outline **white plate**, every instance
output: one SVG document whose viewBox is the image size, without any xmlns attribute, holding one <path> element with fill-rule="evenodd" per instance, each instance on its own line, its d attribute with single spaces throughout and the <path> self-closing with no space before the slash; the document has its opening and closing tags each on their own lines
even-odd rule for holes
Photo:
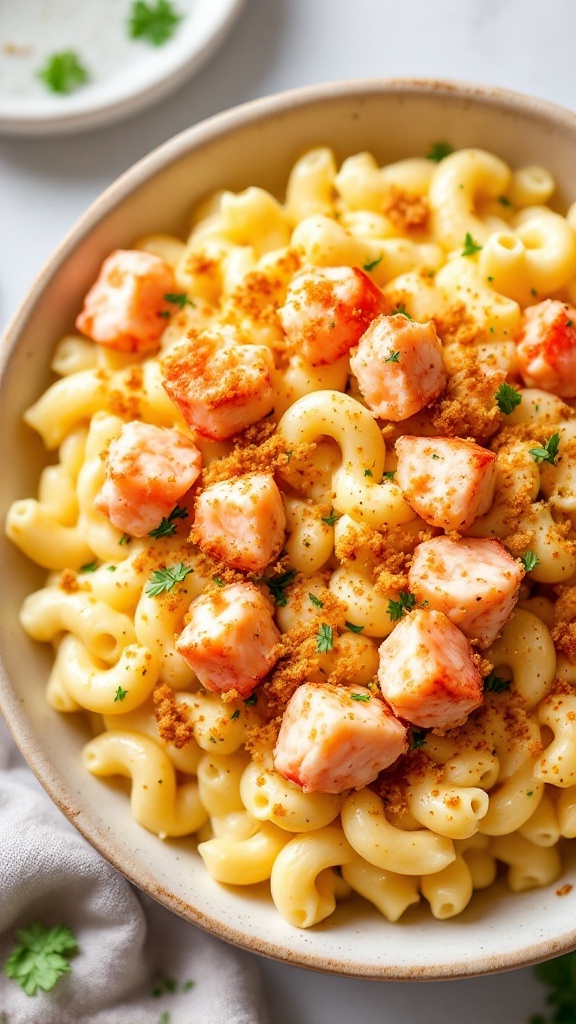
<svg viewBox="0 0 576 1024">
<path fill-rule="evenodd" d="M 172 37 L 160 46 L 129 36 L 127 29 L 132 0 L 0 0 L 0 133 L 30 135 L 70 132 L 104 124 L 127 116 L 161 99 L 201 66 L 223 39 L 243 6 L 244 0 L 173 0 L 172 8 L 182 16 Z M 37 75 L 49 56 L 67 50 L 75 51 L 91 79 L 69 95 L 50 92 Z"/>
</svg>

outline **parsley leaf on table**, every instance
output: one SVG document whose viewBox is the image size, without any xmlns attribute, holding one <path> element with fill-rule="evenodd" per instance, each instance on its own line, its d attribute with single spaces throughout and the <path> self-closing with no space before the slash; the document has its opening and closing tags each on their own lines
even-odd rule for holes
<svg viewBox="0 0 576 1024">
<path fill-rule="evenodd" d="M 171 590 L 177 582 L 182 582 L 189 573 L 193 572 L 193 568 L 185 566 L 181 561 L 173 566 L 167 567 L 153 571 L 152 575 L 146 586 L 145 593 L 150 596 L 154 597 Z"/>
<path fill-rule="evenodd" d="M 171 38 L 175 31 L 178 24 L 182 19 L 182 15 L 176 12 L 169 0 L 158 0 L 148 3 L 143 0 L 134 0 L 130 13 L 128 29 L 132 39 L 143 39 L 156 46 L 160 46 Z"/>
<path fill-rule="evenodd" d="M 16 932 L 18 943 L 4 965 L 4 971 L 7 976 L 18 983 L 27 995 L 34 996 L 39 988 L 47 992 L 52 989 L 63 974 L 72 972 L 68 961 L 78 950 L 77 940 L 70 929 L 63 925 L 56 925 L 50 928 L 39 922 L 35 922 L 26 928 L 20 929 Z"/>
<path fill-rule="evenodd" d="M 72 49 L 55 53 L 48 57 L 44 65 L 38 73 L 38 78 L 43 81 L 51 91 L 60 94 L 68 94 L 74 91 L 89 80 L 88 72 L 79 59 L 77 54 Z"/>
</svg>

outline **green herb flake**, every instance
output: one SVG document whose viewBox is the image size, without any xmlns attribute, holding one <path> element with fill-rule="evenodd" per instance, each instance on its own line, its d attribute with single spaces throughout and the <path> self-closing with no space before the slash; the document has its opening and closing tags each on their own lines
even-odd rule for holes
<svg viewBox="0 0 576 1024">
<path fill-rule="evenodd" d="M 398 363 L 400 358 L 400 351 L 393 351 L 385 360 L 386 363 Z"/>
<path fill-rule="evenodd" d="M 179 23 L 182 19 L 182 15 L 176 12 L 169 0 L 158 0 L 148 3 L 143 0 L 134 0 L 129 16 L 128 29 L 131 39 L 142 39 L 156 46 L 162 45 L 172 37 Z"/>
<path fill-rule="evenodd" d="M 468 257 L 474 255 L 482 249 L 482 246 L 476 243 L 473 238 L 469 232 L 466 233 L 462 252 L 462 256 Z"/>
<path fill-rule="evenodd" d="M 427 730 L 423 729 L 418 730 L 413 728 L 410 733 L 410 737 L 409 741 L 410 749 L 415 750 L 419 749 L 421 746 L 425 745 L 426 741 Z"/>
<path fill-rule="evenodd" d="M 291 569 L 280 575 L 275 577 L 259 577 L 256 582 L 263 582 L 269 589 L 276 603 L 280 607 L 285 607 L 287 603 L 287 596 L 285 592 L 286 588 L 293 582 L 297 574 L 297 569 Z"/>
<path fill-rule="evenodd" d="M 324 604 L 315 594 L 309 592 L 308 596 L 310 600 L 314 606 L 319 608 L 323 608 Z"/>
<path fill-rule="evenodd" d="M 398 621 L 409 611 L 413 609 L 416 603 L 416 598 L 410 593 L 406 591 L 400 591 L 398 601 L 389 600 L 387 610 L 388 615 L 392 621 Z"/>
<path fill-rule="evenodd" d="M 95 572 L 98 566 L 97 560 L 96 559 L 91 562 L 86 563 L 80 567 L 80 572 L 85 573 L 90 573 Z"/>
<path fill-rule="evenodd" d="M 527 550 L 521 557 L 521 561 L 527 573 L 534 569 L 539 563 L 539 559 L 533 551 Z"/>
<path fill-rule="evenodd" d="M 321 517 L 321 521 L 330 526 L 333 527 L 340 518 L 340 516 L 332 511 L 329 516 L 325 517 Z"/>
<path fill-rule="evenodd" d="M 538 296 L 538 292 L 537 289 L 533 288 L 531 288 L 530 291 L 530 293 L 532 297 L 536 297 Z"/>
<path fill-rule="evenodd" d="M 176 520 L 188 518 L 188 510 L 181 508 L 177 505 L 172 511 L 169 516 L 162 519 L 158 527 L 149 532 L 148 536 L 155 539 L 173 535 L 176 531 Z"/>
<path fill-rule="evenodd" d="M 512 386 L 503 382 L 498 389 L 494 396 L 498 406 L 501 412 L 506 415 L 510 415 L 514 410 L 522 401 L 522 395 Z"/>
<path fill-rule="evenodd" d="M 176 583 L 183 582 L 187 575 L 193 571 L 192 567 L 189 567 L 180 562 L 174 565 L 153 571 L 152 575 L 145 588 L 145 593 L 150 596 L 155 597 L 165 592 L 171 591 Z"/>
<path fill-rule="evenodd" d="M 69 927 L 60 924 L 49 928 L 37 921 L 27 927 L 16 931 L 17 944 L 3 966 L 5 974 L 17 983 L 28 996 L 34 996 L 39 989 L 47 992 L 52 990 L 61 976 L 72 971 L 68 962 L 71 957 L 78 952 L 78 942 Z"/>
<path fill-rule="evenodd" d="M 381 256 L 377 258 L 370 262 L 363 264 L 363 271 L 369 272 L 375 269 L 381 262 L 383 257 Z"/>
<path fill-rule="evenodd" d="M 350 699 L 359 702 L 368 702 L 371 698 L 371 694 L 352 693 L 350 695 Z"/>
<path fill-rule="evenodd" d="M 440 460 L 440 456 L 437 454 L 433 453 L 431 457 L 432 457 L 433 460 Z"/>
<path fill-rule="evenodd" d="M 38 78 L 43 81 L 50 91 L 60 94 L 69 94 L 88 82 L 89 74 L 76 53 L 71 49 L 55 53 L 48 57 L 44 65 L 38 73 Z"/>
<path fill-rule="evenodd" d="M 397 471 L 395 470 L 393 471 L 388 471 L 384 472 L 383 477 L 389 481 L 393 481 Z"/>
<path fill-rule="evenodd" d="M 107 566 L 107 571 L 111 572 L 115 572 L 117 570 L 117 566 L 115 565 L 111 565 Z"/>
<path fill-rule="evenodd" d="M 349 631 L 353 633 L 360 634 L 363 630 L 365 628 L 364 625 L 356 625 L 346 620 L 344 624 Z"/>
<path fill-rule="evenodd" d="M 244 700 L 245 705 L 250 707 L 254 706 L 257 702 L 257 697 L 255 693 L 254 693 Z"/>
<path fill-rule="evenodd" d="M 410 316 L 405 307 L 404 304 L 400 303 L 392 310 L 390 315 L 401 315 L 410 320 L 414 319 Z"/>
<path fill-rule="evenodd" d="M 231 721 L 237 720 L 240 716 L 240 710 L 236 709 L 233 713 L 230 718 L 230 722 Z"/>
<path fill-rule="evenodd" d="M 527 791 L 526 795 L 530 797 L 533 795 L 533 791 Z"/>
<path fill-rule="evenodd" d="M 212 743 L 216 744 L 216 738 L 212 735 L 209 736 L 209 741 Z"/>
<path fill-rule="evenodd" d="M 194 300 L 190 299 L 186 293 L 168 293 L 163 296 L 165 301 L 177 306 L 180 310 L 184 309 L 187 305 L 195 309 L 196 304 Z"/>
<path fill-rule="evenodd" d="M 426 159 L 438 163 L 454 152 L 453 147 L 445 141 L 438 141 L 438 142 L 431 144 L 429 151 L 426 155 Z"/>
<path fill-rule="evenodd" d="M 333 627 L 326 624 L 321 624 L 320 628 L 316 636 L 318 654 L 327 653 L 333 649 L 333 643 L 334 639 L 333 634 Z"/>
<path fill-rule="evenodd" d="M 129 544 L 131 541 L 131 536 L 125 533 L 119 538 L 118 545 L 121 546 Z"/>
<path fill-rule="evenodd" d="M 560 441 L 560 437 L 559 433 L 554 433 L 545 443 L 543 447 L 538 447 L 533 449 L 529 449 L 529 452 L 537 464 L 548 462 L 553 465 L 556 465 Z"/>
<path fill-rule="evenodd" d="M 182 988 L 182 992 L 187 992 L 191 990 L 195 985 L 195 981 L 191 980 L 187 980 L 183 985 Z"/>
<path fill-rule="evenodd" d="M 129 691 L 124 689 L 119 685 L 114 698 L 114 702 L 122 702 L 126 696 Z"/>
<path fill-rule="evenodd" d="M 170 1015 L 168 1011 L 163 1011 L 160 1016 L 158 1022 L 158 1024 L 170 1024 Z"/>
<path fill-rule="evenodd" d="M 537 965 L 533 970 L 537 979 L 550 990 L 546 998 L 547 1004 L 555 1008 L 552 1017 L 547 1020 L 539 1014 L 531 1018 L 530 1024 L 572 1024 L 576 1019 L 576 952 L 572 952 Z"/>
<path fill-rule="evenodd" d="M 491 671 L 488 676 L 484 678 L 484 691 L 487 692 L 501 693 L 510 689 L 510 681 L 506 680 L 501 677 L 497 676 L 495 672 Z"/>
<path fill-rule="evenodd" d="M 364 468 L 364 476 L 367 477 L 373 477 L 373 474 L 371 469 L 370 468 L 366 468 L 365 470 Z"/>
<path fill-rule="evenodd" d="M 565 326 L 569 328 L 573 327 L 573 321 L 570 319 L 569 319 L 565 321 Z"/>
<path fill-rule="evenodd" d="M 504 195 L 502 195 L 498 197 L 498 201 L 502 206 L 507 207 L 511 207 L 512 205 L 511 200 L 507 197 Z"/>
</svg>

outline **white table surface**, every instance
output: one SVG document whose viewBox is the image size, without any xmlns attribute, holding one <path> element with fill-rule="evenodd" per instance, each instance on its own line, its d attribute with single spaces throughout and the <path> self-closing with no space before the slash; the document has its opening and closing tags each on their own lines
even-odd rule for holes
<svg viewBox="0 0 576 1024">
<path fill-rule="evenodd" d="M 247 0 L 247 6 L 231 36 L 199 74 L 170 98 L 134 119 L 74 137 L 0 140 L 0 328 L 4 326 L 24 296 L 32 278 L 69 227 L 109 182 L 146 152 L 193 123 L 236 104 L 290 87 L 339 79 L 375 76 L 433 77 L 499 85 L 527 92 L 576 109 L 575 51 L 576 5 L 566 0 L 446 0 L 282 0 Z M 525 1024 L 531 1014 L 542 1008 L 542 989 L 528 969 L 488 978 L 428 984 L 368 982 L 317 974 L 259 959 L 270 1009 L 270 1024 L 406 1024 L 416 1023 Z"/>
</svg>

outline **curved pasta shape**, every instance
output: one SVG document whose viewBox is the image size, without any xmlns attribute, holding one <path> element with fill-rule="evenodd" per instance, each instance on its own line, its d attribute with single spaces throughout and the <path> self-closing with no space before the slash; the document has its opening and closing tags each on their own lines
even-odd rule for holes
<svg viewBox="0 0 576 1024">
<path fill-rule="evenodd" d="M 219 882 L 236 885 L 250 885 L 265 881 L 270 878 L 276 859 L 289 839 L 289 835 L 271 823 L 261 823 L 254 835 L 242 839 L 216 838 L 199 843 L 198 850 L 210 875 Z"/>
<path fill-rule="evenodd" d="M 306 576 L 310 576 L 319 571 L 333 553 L 333 529 L 322 520 L 318 507 L 296 498 L 286 498 L 285 505 L 288 535 L 285 546 L 291 566 Z"/>
<path fill-rule="evenodd" d="M 370 863 L 385 870 L 407 875 L 420 875 L 440 871 L 455 859 L 454 843 L 449 838 L 435 834 L 426 829 L 415 831 L 405 831 L 392 825 L 386 818 L 383 801 L 369 789 L 350 794 L 344 803 L 341 813 L 342 824 L 346 838 L 355 851 Z"/>
<path fill-rule="evenodd" d="M 509 866 L 507 881 L 512 892 L 520 892 L 544 886 L 556 881 L 560 874 L 562 866 L 557 847 L 539 847 L 518 833 L 494 838 L 491 843 L 491 850 L 495 857 Z"/>
<path fill-rule="evenodd" d="M 272 898 L 277 909 L 288 922 L 298 927 L 307 928 L 322 921 L 334 911 L 336 903 L 334 877 L 330 868 L 344 864 L 352 857 L 352 851 L 342 831 L 338 828 L 329 825 L 316 831 L 313 835 L 298 835 L 289 840 L 278 855 L 273 864 L 270 880 Z"/>
<path fill-rule="evenodd" d="M 51 450 L 60 445 L 68 433 L 77 425 L 87 420 L 95 413 L 106 408 L 108 390 L 106 374 L 94 368 L 61 379 L 54 383 L 25 414 L 25 422 L 39 433 L 47 448 Z"/>
<path fill-rule="evenodd" d="M 16 501 L 11 505 L 6 518 L 5 529 L 7 537 L 28 557 L 44 568 L 54 570 L 67 568 L 78 569 L 93 559 L 93 553 L 85 539 L 76 526 L 64 525 L 56 519 L 46 507 L 34 499 L 29 498 Z"/>
<path fill-rule="evenodd" d="M 248 707 L 241 701 L 226 704 L 221 701 L 219 695 L 203 691 L 192 693 L 179 693 L 177 699 L 186 706 L 196 742 L 203 750 L 222 755 L 235 753 L 245 741 L 250 727 L 258 723 L 259 717 L 256 709 Z"/>
<path fill-rule="evenodd" d="M 523 609 L 516 609 L 504 628 L 501 635 L 486 652 L 486 656 L 496 669 L 506 666 L 512 671 L 514 689 L 523 699 L 531 710 L 546 696 L 553 684 L 556 671 L 556 653 L 549 629 L 539 617 Z"/>
<path fill-rule="evenodd" d="M 108 605 L 84 592 L 67 593 L 55 586 L 49 586 L 29 595 L 24 601 L 20 616 L 21 625 L 34 640 L 51 641 L 61 632 L 68 631 L 79 638 L 92 655 L 109 664 L 116 664 L 125 646 L 136 641 L 133 622 L 127 615 L 113 610 Z"/>
<path fill-rule="evenodd" d="M 77 520 L 78 512 L 78 505 L 75 490 L 75 479 L 66 465 L 59 463 L 45 467 L 40 478 L 38 493 L 39 502 L 56 521 L 64 526 L 74 526 Z"/>
<path fill-rule="evenodd" d="M 281 776 L 271 768 L 251 762 L 244 770 L 240 784 L 240 792 L 243 804 L 253 817 L 261 821 L 270 821 L 286 831 L 296 833 L 314 831 L 332 823 L 339 813 L 346 794 L 304 793 L 298 786 Z"/>
<path fill-rule="evenodd" d="M 420 903 L 419 880 L 416 876 L 406 876 L 382 870 L 355 854 L 341 866 L 342 876 L 352 889 L 375 905 L 381 914 L 390 922 L 397 922 L 409 906 Z"/>
<path fill-rule="evenodd" d="M 333 391 L 323 391 L 304 396 L 287 411 L 279 422 L 279 429 L 290 444 L 312 443 L 324 434 L 333 437 L 341 448 L 342 464 L 333 476 L 334 506 L 338 512 L 347 513 L 354 519 L 379 527 L 399 525 L 415 518 L 415 514 L 404 499 L 400 488 L 392 483 L 380 484 L 384 468 L 385 446 L 381 433 L 371 414 L 348 395 Z"/>
<path fill-rule="evenodd" d="M 296 161 L 292 168 L 287 182 L 285 212 L 291 225 L 295 225 L 306 217 L 316 214 L 329 215 L 334 212 L 334 183 L 337 171 L 334 153 L 327 147 L 319 147 L 309 151 Z"/>
<path fill-rule="evenodd" d="M 121 708 L 121 714 L 104 714 L 103 719 L 104 726 L 108 730 L 115 730 L 120 729 L 147 735 L 164 749 L 176 770 L 185 774 L 196 775 L 200 759 L 204 756 L 204 752 L 198 745 L 193 737 L 179 748 L 163 739 L 160 735 L 154 711 L 152 699 L 150 698 L 130 712 Z"/>
<path fill-rule="evenodd" d="M 198 765 L 197 772 L 200 798 L 209 815 L 222 817 L 236 811 L 244 810 L 241 795 L 241 779 L 248 760 L 247 756 L 238 754 L 222 756 L 210 754 L 204 754 Z"/>
<path fill-rule="evenodd" d="M 147 649 L 138 644 L 131 644 L 124 648 L 118 661 L 111 667 L 93 656 L 73 633 L 63 636 L 59 649 L 59 678 L 64 689 L 79 706 L 93 712 L 114 716 L 129 712 L 143 703 L 151 693 L 157 681 L 158 673 L 156 661 Z"/>
<path fill-rule="evenodd" d="M 465 234 L 469 233 L 477 243 L 483 244 L 494 226 L 484 222 L 476 212 L 479 202 L 506 194 L 511 178 L 511 170 L 502 160 L 490 153 L 479 149 L 466 149 L 450 155 L 439 163 L 430 184 L 429 197 L 433 218 L 434 232 L 446 249 L 453 250 L 464 245 Z"/>
<path fill-rule="evenodd" d="M 471 871 L 465 859 L 457 853 L 453 862 L 437 873 L 422 876 L 420 887 L 422 894 L 428 901 L 432 914 L 436 919 L 443 920 L 456 916 L 463 911 L 470 901 L 473 893 L 473 880 Z"/>
<path fill-rule="evenodd" d="M 535 758 L 527 762 L 489 793 L 489 809 L 479 824 L 479 830 L 486 835 L 503 836 L 520 829 L 534 813 L 544 793 L 544 784 L 535 777 Z"/>
<path fill-rule="evenodd" d="M 525 824 L 519 830 L 519 834 L 536 845 L 546 847 L 556 845 L 560 839 L 561 833 L 555 804 L 546 791 L 537 808 Z"/>
<path fill-rule="evenodd" d="M 477 787 L 468 788 L 438 784 L 431 790 L 429 781 L 409 786 L 407 793 L 407 804 L 409 813 L 422 825 L 441 835 L 454 839 L 465 839 L 475 834 L 478 830 L 480 820 L 487 814 L 489 803 L 488 793 Z"/>
<path fill-rule="evenodd" d="M 193 781 L 177 786 L 174 767 L 165 751 L 149 737 L 127 731 L 108 731 L 91 740 L 84 748 L 82 757 L 85 766 L 93 774 L 101 776 L 122 775 L 132 779 L 131 800 L 132 813 L 138 823 L 161 838 L 183 836 L 197 831 L 207 819 L 207 813 L 200 802 L 197 783 Z"/>
<path fill-rule="evenodd" d="M 548 696 L 539 706 L 537 712 L 539 722 L 549 728 L 553 734 L 553 740 L 546 748 L 537 763 L 534 772 L 537 779 L 559 788 L 568 788 L 576 784 L 576 695 L 560 693 Z"/>
</svg>

